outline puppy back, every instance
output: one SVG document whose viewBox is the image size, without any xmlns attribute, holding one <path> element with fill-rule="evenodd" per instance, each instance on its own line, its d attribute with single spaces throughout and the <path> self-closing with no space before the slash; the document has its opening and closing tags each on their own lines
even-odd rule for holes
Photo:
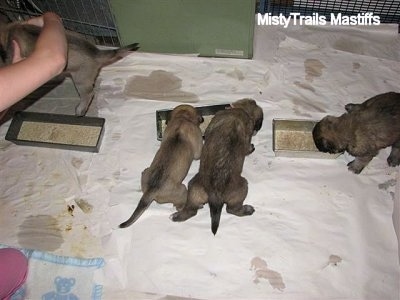
<svg viewBox="0 0 400 300">
<path fill-rule="evenodd" d="M 229 109 L 229 110 L 218 112 L 211 121 L 205 132 L 205 139 L 200 162 L 200 171 L 202 174 L 213 187 L 219 190 L 223 188 L 232 178 L 241 174 L 245 157 L 247 153 L 247 148 L 252 132 L 252 125 L 253 123 L 245 112 L 239 109 Z"/>
</svg>

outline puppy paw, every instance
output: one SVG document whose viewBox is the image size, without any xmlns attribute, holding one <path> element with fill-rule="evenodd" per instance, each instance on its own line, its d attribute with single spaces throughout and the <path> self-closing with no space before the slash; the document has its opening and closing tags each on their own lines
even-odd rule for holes
<svg viewBox="0 0 400 300">
<path fill-rule="evenodd" d="M 400 157 L 398 157 L 390 155 L 387 159 L 387 161 L 388 165 L 392 167 L 396 167 L 396 166 L 400 165 Z"/>
<path fill-rule="evenodd" d="M 191 210 L 183 210 L 174 213 L 169 217 L 172 221 L 177 222 L 181 222 L 185 221 L 190 218 L 197 214 L 197 210 L 193 211 Z"/>
<path fill-rule="evenodd" d="M 255 147 L 254 144 L 251 144 L 250 147 L 248 155 L 249 154 L 250 154 L 254 152 L 255 151 Z"/>
<path fill-rule="evenodd" d="M 356 174 L 360 174 L 362 170 L 363 170 L 365 166 L 364 165 L 360 165 L 356 160 L 353 160 L 353 161 L 347 164 L 349 172 L 350 171 L 351 171 Z"/>
<path fill-rule="evenodd" d="M 172 214 L 171 214 L 169 218 L 171 218 L 169 219 L 175 222 L 178 222 L 183 221 L 181 216 L 180 212 L 176 212 Z"/>
<path fill-rule="evenodd" d="M 256 210 L 252 207 L 254 206 L 248 205 L 243 205 L 243 209 L 244 215 L 252 215 L 255 211 Z"/>
<path fill-rule="evenodd" d="M 244 205 L 240 206 L 236 206 L 232 207 L 228 206 L 226 207 L 226 211 L 231 214 L 241 217 L 242 216 L 246 216 L 251 215 L 254 213 L 255 209 L 250 205 Z"/>
</svg>

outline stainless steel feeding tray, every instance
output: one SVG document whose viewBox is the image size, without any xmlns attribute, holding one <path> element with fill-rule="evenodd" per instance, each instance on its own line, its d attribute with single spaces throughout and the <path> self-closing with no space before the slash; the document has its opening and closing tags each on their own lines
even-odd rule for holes
<svg viewBox="0 0 400 300">
<path fill-rule="evenodd" d="M 276 156 L 307 158 L 325 158 L 332 159 L 336 158 L 341 154 L 332 154 L 321 152 L 316 148 L 312 135 L 312 131 L 315 125 L 319 121 L 313 120 L 301 120 L 279 119 L 273 119 L 273 150 Z"/>
<path fill-rule="evenodd" d="M 223 110 L 230 106 L 230 104 L 221 104 L 219 105 L 213 105 L 207 106 L 195 107 L 200 113 L 204 119 L 204 123 L 200 124 L 200 128 L 204 136 L 205 130 L 213 117 L 218 111 Z M 173 109 L 166 109 L 162 110 L 157 110 L 156 113 L 157 138 L 157 140 L 161 141 L 163 137 L 163 133 L 167 125 L 167 122 L 169 118 L 169 114 L 171 113 Z"/>
<path fill-rule="evenodd" d="M 105 119 L 96 117 L 80 117 L 69 115 L 54 114 L 27 112 L 16 112 L 13 118 L 7 133 L 5 139 L 10 141 L 18 145 L 22 145 L 43 147 L 92 152 L 98 152 L 103 134 Z"/>
</svg>

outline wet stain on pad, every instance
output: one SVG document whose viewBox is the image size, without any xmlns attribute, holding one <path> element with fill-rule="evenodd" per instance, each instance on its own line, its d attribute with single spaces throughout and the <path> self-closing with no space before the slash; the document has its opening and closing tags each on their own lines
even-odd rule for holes
<svg viewBox="0 0 400 300">
<path fill-rule="evenodd" d="M 388 190 L 389 187 L 392 187 L 396 185 L 396 179 L 391 179 L 387 181 L 378 185 L 378 188 L 382 190 Z"/>
<path fill-rule="evenodd" d="M 38 215 L 34 216 L 30 216 L 19 226 L 17 235 L 19 244 L 24 248 L 33 249 L 44 251 L 54 251 L 60 248 L 60 247 L 64 241 L 59 225 L 57 221 L 54 217 L 47 215 Z"/>
<path fill-rule="evenodd" d="M 82 167 L 83 161 L 81 158 L 73 157 L 72 156 L 71 163 L 76 169 L 80 169 L 81 165 Z"/>
<path fill-rule="evenodd" d="M 360 68 L 361 66 L 361 64 L 357 62 L 353 62 L 353 72 L 354 72 Z"/>
<path fill-rule="evenodd" d="M 315 90 L 313 86 L 307 83 L 296 81 L 293 83 L 298 87 L 303 89 L 308 90 L 312 92 L 315 92 Z"/>
<path fill-rule="evenodd" d="M 283 291 L 286 287 L 283 281 L 281 274 L 273 270 L 269 269 L 267 264 L 265 260 L 264 260 L 259 257 L 254 257 L 251 261 L 251 270 L 255 270 L 255 276 L 256 276 L 253 282 L 257 284 L 260 282 L 260 279 L 264 279 L 268 280 L 269 284 L 275 289 L 278 289 L 279 291 Z"/>
<path fill-rule="evenodd" d="M 246 78 L 245 77 L 242 71 L 236 68 L 235 68 L 231 71 L 226 73 L 227 76 L 238 80 L 241 81 L 242 81 Z"/>
<path fill-rule="evenodd" d="M 179 102 L 187 102 L 191 103 L 200 101 L 199 100 L 198 96 L 192 93 L 181 90 L 183 81 L 172 73 L 162 70 L 157 70 L 150 73 L 149 76 L 134 76 L 128 80 L 124 91 L 125 95 L 132 97 L 153 100 L 161 100 Z"/>
<path fill-rule="evenodd" d="M 323 73 L 322 69 L 326 68 L 325 66 L 320 60 L 316 59 L 307 59 L 304 61 L 305 73 L 306 73 L 305 78 L 307 81 L 311 82 L 313 81 L 315 77 L 321 77 Z"/>
</svg>

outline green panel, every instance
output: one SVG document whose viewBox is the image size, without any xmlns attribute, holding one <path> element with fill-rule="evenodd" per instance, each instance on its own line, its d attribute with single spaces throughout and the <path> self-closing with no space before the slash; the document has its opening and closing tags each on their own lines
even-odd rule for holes
<svg viewBox="0 0 400 300">
<path fill-rule="evenodd" d="M 123 45 L 139 42 L 141 51 L 163 53 L 198 53 L 202 56 L 232 57 L 243 58 L 251 58 L 253 53 L 253 40 L 256 0 L 109 0 L 117 27 L 120 40 Z"/>
</svg>

